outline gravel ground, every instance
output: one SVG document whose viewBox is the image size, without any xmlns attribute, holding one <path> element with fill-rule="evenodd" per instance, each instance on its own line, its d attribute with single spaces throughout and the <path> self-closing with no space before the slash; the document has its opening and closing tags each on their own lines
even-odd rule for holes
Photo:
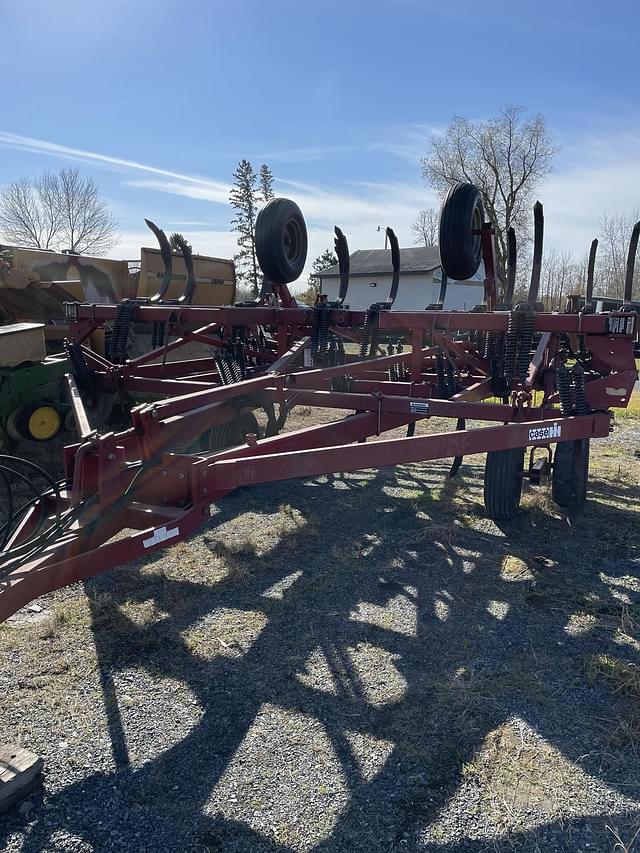
<svg viewBox="0 0 640 853">
<path fill-rule="evenodd" d="M 482 517 L 482 458 L 470 458 L 455 481 L 446 479 L 446 462 L 281 483 L 238 492 L 223 500 L 208 526 L 189 541 L 147 560 L 45 598 L 0 627 L 0 741 L 18 742 L 45 757 L 45 788 L 0 818 L 0 850 L 13 851 L 257 851 L 614 851 L 618 838 L 628 845 L 640 824 L 640 470 L 637 420 L 626 419 L 609 442 L 593 442 L 590 502 L 576 518 L 562 516 L 543 489 L 527 489 L 518 521 L 500 528 Z M 303 409 L 291 425 L 311 422 Z"/>
</svg>

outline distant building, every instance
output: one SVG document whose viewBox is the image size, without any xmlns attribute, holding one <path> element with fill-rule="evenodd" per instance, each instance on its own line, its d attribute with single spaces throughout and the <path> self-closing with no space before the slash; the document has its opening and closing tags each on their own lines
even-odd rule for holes
<svg viewBox="0 0 640 853">
<path fill-rule="evenodd" d="M 442 272 L 438 247 L 413 247 L 400 249 L 400 282 L 396 299 L 393 306 L 394 310 L 421 310 L 438 299 L 442 277 Z M 346 302 L 353 310 L 366 310 L 372 303 L 385 301 L 390 291 L 392 276 L 391 251 L 382 249 L 357 250 L 350 257 L 350 281 Z M 473 279 L 464 282 L 448 281 L 444 308 L 450 310 L 470 310 L 473 306 L 482 302 L 484 294 L 484 268 L 482 263 Z M 339 287 L 339 266 L 335 265 L 317 274 L 321 281 L 321 292 L 327 295 L 330 300 L 337 298 Z"/>
</svg>

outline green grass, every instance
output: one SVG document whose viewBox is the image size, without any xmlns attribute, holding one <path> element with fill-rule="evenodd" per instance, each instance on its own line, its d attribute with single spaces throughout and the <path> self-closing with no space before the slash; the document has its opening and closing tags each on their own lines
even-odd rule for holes
<svg viewBox="0 0 640 853">
<path fill-rule="evenodd" d="M 623 419 L 640 419 L 640 393 L 634 392 L 632 395 L 628 405 L 626 408 L 614 408 L 613 411 L 616 418 Z"/>
</svg>

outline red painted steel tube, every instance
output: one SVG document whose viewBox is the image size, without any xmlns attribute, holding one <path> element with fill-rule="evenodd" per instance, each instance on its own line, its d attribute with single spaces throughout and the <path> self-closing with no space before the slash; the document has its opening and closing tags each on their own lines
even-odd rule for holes
<svg viewBox="0 0 640 853">
<path fill-rule="evenodd" d="M 255 457 L 210 462 L 216 487 L 225 492 L 243 486 L 279 480 L 372 468 L 378 468 L 442 458 L 534 445 L 545 445 L 561 439 L 566 440 L 590 437 L 603 437 L 609 434 L 610 418 L 609 414 L 600 413 L 591 415 L 536 421 L 470 430 L 377 441 L 373 443 L 318 449 L 311 453 L 305 450 Z M 547 438 L 534 438 L 544 435 L 546 430 Z"/>
<path fill-rule="evenodd" d="M 430 311 L 418 312 L 380 312 L 380 328 L 384 330 L 399 330 L 420 328 L 426 330 L 461 330 L 494 331 L 506 330 L 509 316 L 509 312 L 475 313 Z M 534 318 L 534 328 L 536 332 L 549 331 L 559 333 L 564 332 L 568 333 L 607 334 L 607 315 L 601 314 L 578 315 L 574 314 L 557 314 L 537 313 Z"/>
<path fill-rule="evenodd" d="M 86 537 L 82 528 L 45 547 L 25 565 L 19 565 L 0 578 L 0 621 L 33 599 L 44 593 L 97 574 L 183 538 L 193 532 L 208 514 L 209 501 L 220 497 L 237 487 L 257 483 L 374 467 L 382 467 L 450 456 L 463 455 L 532 444 L 545 445 L 554 441 L 608 435 L 610 420 L 609 414 L 553 419 L 449 433 L 385 440 L 367 444 L 319 447 L 282 451 L 314 438 L 334 440 L 339 435 L 343 440 L 371 429 L 379 415 L 372 413 L 353 416 L 329 427 L 312 428 L 305 434 L 287 434 L 252 447 L 243 447 L 204 459 L 200 457 L 174 457 L 175 465 L 188 464 L 203 484 L 208 474 L 209 494 L 201 488 L 196 502 L 182 510 L 176 506 L 166 509 L 133 505 L 91 516 L 95 529 Z M 119 530 L 146 520 L 163 518 L 163 524 L 115 541 L 105 541 Z M 382 415 L 382 427 L 388 430 L 394 424 L 393 416 Z M 173 479 L 187 495 L 192 486 L 184 479 Z M 397 418 L 406 423 L 406 415 Z M 281 452 L 268 453 L 271 448 Z"/>
</svg>

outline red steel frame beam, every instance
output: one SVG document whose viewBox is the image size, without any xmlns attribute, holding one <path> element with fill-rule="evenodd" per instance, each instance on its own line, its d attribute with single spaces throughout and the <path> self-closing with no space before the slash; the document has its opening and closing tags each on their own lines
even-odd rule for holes
<svg viewBox="0 0 640 853">
<path fill-rule="evenodd" d="M 97 517 L 93 512 L 87 526 L 70 531 L 62 541 L 54 541 L 21 565 L 5 566 L 0 578 L 0 622 L 34 598 L 80 579 L 98 574 L 184 538 L 192 533 L 208 515 L 210 502 L 241 486 L 335 472 L 383 467 L 451 456 L 466 455 L 529 445 L 545 446 L 551 441 L 607 436 L 610 426 L 610 416 L 604 412 L 585 416 L 539 420 L 470 430 L 377 441 L 371 444 L 351 444 L 321 447 L 314 440 L 323 430 L 286 434 L 252 447 L 246 446 L 227 453 L 215 454 L 207 459 L 168 455 L 160 472 L 171 472 L 171 467 L 190 466 L 193 477 L 173 478 L 173 500 L 183 504 L 166 507 L 147 505 L 134 501 L 103 510 L 98 533 L 91 527 Z M 358 415 L 359 421 L 351 431 L 352 436 L 372 427 L 375 415 Z M 106 542 L 116 531 L 146 524 L 150 526 L 119 540 Z M 406 423 L 405 416 L 383 422 L 384 430 Z M 343 430 L 329 424 L 330 438 L 337 438 Z M 309 443 L 313 445 L 282 451 L 282 447 Z M 175 491 L 176 484 L 181 484 L 181 494 Z M 341 422 L 348 432 L 350 424 Z"/>
<path fill-rule="evenodd" d="M 222 307 L 185 307 L 177 311 L 169 306 L 137 306 L 136 322 L 165 321 L 177 328 L 190 325 L 207 326 L 216 325 L 261 326 L 310 326 L 312 308 Z M 507 327 L 510 312 L 502 311 L 484 313 L 427 310 L 423 311 L 380 311 L 379 324 L 381 330 L 436 329 L 448 332 L 452 330 L 504 331 Z M 534 318 L 535 332 L 565 332 L 571 334 L 607 334 L 608 314 L 559 314 L 537 313 Z M 87 337 L 89 325 L 95 328 L 116 318 L 117 305 L 76 305 L 77 319 L 70 323 L 70 333 L 75 341 Z M 357 328 L 364 323 L 365 312 L 342 309 L 333 309 L 328 312 L 330 322 L 339 331 L 340 327 Z"/>
<path fill-rule="evenodd" d="M 296 477 L 401 464 L 432 459 L 608 435 L 610 422 L 608 411 L 561 418 L 546 385 L 545 407 L 531 407 L 531 390 L 554 354 L 560 335 L 583 334 L 594 366 L 607 374 L 587 385 L 587 399 L 592 408 L 606 409 L 613 401 L 626 405 L 636 375 L 630 336 L 610 336 L 607 315 L 535 315 L 535 329 L 544 334 L 514 405 L 481 402 L 493 394 L 487 363 L 467 342 L 451 338 L 458 330 L 506 330 L 509 313 L 421 312 L 380 312 L 380 329 L 408 331 L 412 347 L 410 352 L 316 369 L 302 369 L 296 363 L 310 339 L 301 337 L 310 326 L 311 309 L 259 307 L 182 308 L 144 305 L 137 308 L 138 321 L 164 320 L 179 340 L 123 366 L 113 366 L 96 356 L 92 362 L 103 384 L 179 395 L 136 407 L 132 413 L 132 427 L 124 432 L 90 435 L 83 444 L 65 449 L 66 469 L 72 481 L 62 498 L 63 519 L 74 519 L 74 527 L 53 532 L 37 553 L 10 551 L 0 569 L 0 620 L 42 593 L 101 572 L 189 535 L 208 514 L 210 503 L 240 486 Z M 354 409 L 357 413 L 332 423 L 291 432 L 213 454 L 179 454 L 166 452 L 179 441 L 191 440 L 209 428 L 262 405 L 276 402 Z M 233 385 L 221 386 L 208 358 L 152 365 L 148 362 L 195 339 L 218 344 L 209 334 L 219 326 L 275 327 L 276 333 L 255 376 Z M 431 416 L 500 421 L 502 425 L 357 444 L 367 438 Z M 434 398 L 436 356 L 443 351 L 458 366 L 461 389 L 450 400 Z M 81 340 L 100 324 L 115 317 L 116 306 L 79 306 L 71 327 L 74 340 Z M 330 310 L 330 323 L 357 340 L 365 312 Z M 10 545 L 19 549 L 35 526 L 37 513 L 35 506 L 14 534 Z M 409 367 L 410 381 L 389 380 L 388 368 Z M 127 527 L 139 531 L 112 542 L 111 537 Z M 335 391 L 331 383 L 341 377 L 347 390 Z M 53 513 L 52 498 L 46 498 L 45 507 Z M 195 333 L 183 327 L 198 325 Z"/>
</svg>

